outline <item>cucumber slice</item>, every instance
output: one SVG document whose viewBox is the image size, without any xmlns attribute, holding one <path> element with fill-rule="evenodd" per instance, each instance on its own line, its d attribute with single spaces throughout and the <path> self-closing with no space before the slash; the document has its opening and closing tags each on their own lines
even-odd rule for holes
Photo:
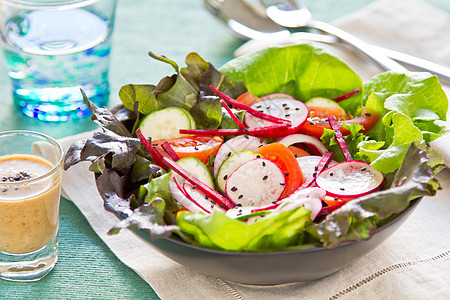
<svg viewBox="0 0 450 300">
<path fill-rule="evenodd" d="M 183 136 L 183 135 L 179 133 L 179 129 L 195 129 L 195 122 L 191 114 L 185 109 L 177 107 L 169 107 L 157 110 L 156 110 L 144 117 L 139 126 L 143 135 L 147 137 L 151 137 L 154 140 L 177 138 Z"/>
<path fill-rule="evenodd" d="M 210 173 L 206 165 L 202 161 L 197 158 L 193 157 L 188 157 L 178 160 L 177 162 L 180 166 L 190 174 L 198 179 L 210 187 L 214 189 L 214 183 L 213 178 Z M 176 180 L 180 186 L 183 186 L 185 179 L 180 176 L 174 172 L 172 172 Z"/>
<path fill-rule="evenodd" d="M 336 109 L 340 111 L 341 111 L 342 114 L 345 115 L 345 110 L 335 101 L 331 99 L 322 97 L 315 97 L 310 99 L 304 104 L 308 107 L 323 107 Z"/>
<path fill-rule="evenodd" d="M 217 178 L 217 185 L 220 191 L 224 193 L 225 189 L 226 182 L 229 176 L 239 167 L 245 163 L 256 158 L 260 158 L 261 156 L 250 151 L 238 151 L 227 158 L 218 169 Z"/>
</svg>

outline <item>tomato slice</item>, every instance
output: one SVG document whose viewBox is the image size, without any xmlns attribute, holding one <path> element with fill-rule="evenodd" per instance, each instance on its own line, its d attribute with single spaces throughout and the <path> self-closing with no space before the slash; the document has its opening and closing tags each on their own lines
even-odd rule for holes
<svg viewBox="0 0 450 300">
<path fill-rule="evenodd" d="M 318 107 L 313 110 L 310 109 L 310 113 L 307 120 L 304 124 L 304 126 L 299 130 L 303 133 L 320 138 L 324 132 L 324 128 L 330 129 L 332 128 L 325 117 L 331 113 L 326 109 L 322 110 Z M 374 111 L 363 108 L 361 116 L 357 117 L 351 117 L 339 115 L 335 116 L 337 120 L 338 124 L 340 130 L 344 136 L 350 134 L 349 130 L 345 129 L 342 124 L 344 123 L 350 124 L 354 123 L 362 125 L 364 128 L 363 133 L 365 133 L 372 129 L 378 121 L 380 117 L 380 114 Z"/>
<path fill-rule="evenodd" d="M 294 154 L 294 158 L 295 157 L 310 156 L 310 154 L 306 151 L 300 148 L 301 147 L 293 146 L 288 146 L 288 149 Z"/>
<path fill-rule="evenodd" d="M 210 155 L 216 155 L 220 147 L 224 141 L 223 137 L 219 136 L 188 136 L 184 137 L 170 139 L 158 140 L 152 141 L 152 145 L 155 146 L 159 145 L 167 141 L 178 155 L 180 158 L 189 157 L 195 157 L 199 159 L 204 163 L 208 163 Z"/>
<path fill-rule="evenodd" d="M 258 149 L 257 153 L 261 154 L 265 158 L 273 162 L 282 170 L 285 175 L 286 181 L 286 185 L 285 189 L 280 197 L 282 199 L 288 196 L 298 189 L 303 182 L 303 176 L 299 165 L 294 155 L 287 147 L 280 143 L 272 143 L 263 146 Z"/>
</svg>

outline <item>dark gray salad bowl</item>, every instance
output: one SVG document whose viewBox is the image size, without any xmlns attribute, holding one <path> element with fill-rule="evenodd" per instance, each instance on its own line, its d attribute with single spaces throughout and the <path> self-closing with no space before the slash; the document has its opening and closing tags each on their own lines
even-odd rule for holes
<svg viewBox="0 0 450 300">
<path fill-rule="evenodd" d="M 135 232 L 155 249 L 162 254 L 174 261 L 191 269 L 210 276 L 237 283 L 255 285 L 270 285 L 305 281 L 317 279 L 331 274 L 349 265 L 356 260 L 370 252 L 392 235 L 406 220 L 414 210 L 422 198 L 411 201 L 407 209 L 392 217 L 389 222 L 380 227 L 376 233 L 368 240 L 345 243 L 333 249 L 314 247 L 304 249 L 268 252 L 237 252 L 216 250 L 195 246 L 176 238 L 167 238 L 153 241 L 147 231 L 140 230 Z"/>
</svg>

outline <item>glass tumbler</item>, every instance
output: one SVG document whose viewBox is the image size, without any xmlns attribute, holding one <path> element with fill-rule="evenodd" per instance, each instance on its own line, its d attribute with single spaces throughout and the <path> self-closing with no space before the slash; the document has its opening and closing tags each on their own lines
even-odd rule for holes
<svg viewBox="0 0 450 300">
<path fill-rule="evenodd" d="M 0 33 L 7 70 L 12 83 L 14 104 L 25 115 L 45 121 L 63 121 L 80 118 L 90 113 L 84 103 L 80 88 L 84 91 L 90 100 L 100 107 L 106 105 L 110 93 L 108 77 L 110 51 L 116 4 L 116 0 L 0 0 Z"/>
</svg>

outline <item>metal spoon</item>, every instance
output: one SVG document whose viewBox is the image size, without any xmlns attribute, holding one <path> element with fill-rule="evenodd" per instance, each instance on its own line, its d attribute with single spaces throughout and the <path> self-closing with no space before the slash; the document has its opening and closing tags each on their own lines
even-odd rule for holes
<svg viewBox="0 0 450 300">
<path fill-rule="evenodd" d="M 266 8 L 267 16 L 276 23 L 285 27 L 299 28 L 304 27 L 316 29 L 333 36 L 337 38 L 339 41 L 350 45 L 361 53 L 364 54 L 380 67 L 384 70 L 390 70 L 402 72 L 406 71 L 406 69 L 398 63 L 378 51 L 363 41 L 348 33 L 338 28 L 323 22 L 313 20 L 311 14 L 307 8 L 303 5 L 299 6 L 295 0 L 260 0 Z"/>
<path fill-rule="evenodd" d="M 265 45 L 281 43 L 286 41 L 286 36 L 292 43 L 299 42 L 305 42 L 312 41 L 340 45 L 334 37 L 327 35 L 302 32 L 290 34 L 290 32 L 267 17 L 265 10 L 262 6 L 251 5 L 247 2 L 243 0 L 204 0 L 204 4 L 208 11 L 216 17 L 221 22 L 234 32 L 239 37 L 245 40 L 252 40 L 235 51 L 236 56 L 242 55 L 255 49 L 259 49 Z M 439 77 L 443 81 L 450 83 L 450 69 L 432 62 L 399 52 L 379 47 L 376 47 L 378 51 L 402 64 L 415 70 L 429 72 Z"/>
</svg>

